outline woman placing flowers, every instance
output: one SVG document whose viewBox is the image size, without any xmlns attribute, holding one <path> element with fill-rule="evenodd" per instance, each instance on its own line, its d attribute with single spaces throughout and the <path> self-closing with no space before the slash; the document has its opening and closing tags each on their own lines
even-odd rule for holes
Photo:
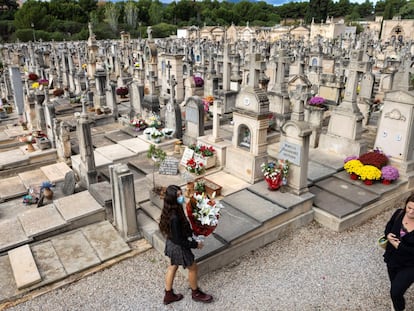
<svg viewBox="0 0 414 311">
<path fill-rule="evenodd" d="M 200 241 L 198 242 L 192 238 L 193 234 L 192 230 L 183 210 L 184 197 L 180 187 L 175 185 L 171 185 L 167 187 L 164 199 L 164 206 L 161 215 L 159 226 L 161 232 L 166 238 L 165 255 L 170 258 L 170 264 L 167 270 L 165 280 L 165 289 L 164 304 L 168 304 L 183 299 L 183 295 L 173 293 L 173 282 L 178 266 L 183 266 L 183 268 L 188 268 L 188 278 L 190 286 L 192 290 L 192 300 L 208 303 L 214 300 L 212 296 L 204 293 L 198 288 L 197 279 L 197 274 L 198 268 L 194 259 L 194 255 L 190 249 L 197 248 L 201 249 L 205 245 Z"/>
</svg>

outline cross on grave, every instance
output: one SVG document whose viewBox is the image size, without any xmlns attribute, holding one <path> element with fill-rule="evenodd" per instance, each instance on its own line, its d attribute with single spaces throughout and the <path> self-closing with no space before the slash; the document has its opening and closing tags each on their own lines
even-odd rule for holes
<svg viewBox="0 0 414 311">
<path fill-rule="evenodd" d="M 351 53 L 351 59 L 349 65 L 349 72 L 347 81 L 345 89 L 344 100 L 339 107 L 355 112 L 359 112 L 359 108 L 357 106 L 357 88 L 360 78 L 362 74 L 368 71 L 370 64 L 368 61 L 362 61 L 364 50 L 353 50 Z"/>
</svg>

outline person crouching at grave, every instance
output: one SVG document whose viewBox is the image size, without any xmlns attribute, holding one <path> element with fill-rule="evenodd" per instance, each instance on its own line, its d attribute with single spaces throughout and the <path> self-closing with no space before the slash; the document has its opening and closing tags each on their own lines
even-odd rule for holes
<svg viewBox="0 0 414 311">
<path fill-rule="evenodd" d="M 159 228 L 161 232 L 166 238 L 165 255 L 170 258 L 170 264 L 167 270 L 165 280 L 165 289 L 164 304 L 168 304 L 183 299 L 183 295 L 178 293 L 176 295 L 173 290 L 173 282 L 179 265 L 188 269 L 188 278 L 190 286 L 192 290 L 192 300 L 208 303 L 214 300 L 212 296 L 201 291 L 198 286 L 198 278 L 197 274 L 198 268 L 194 259 L 194 255 L 191 250 L 193 248 L 201 249 L 204 244 L 193 239 L 193 233 L 189 223 L 184 213 L 183 205 L 185 200 L 180 187 L 175 185 L 171 185 L 167 187 L 164 199 L 164 204 L 160 219 Z"/>
<path fill-rule="evenodd" d="M 400 311 L 405 309 L 405 302 L 404 295 L 407 290 L 414 282 L 414 194 L 411 194 L 406 200 L 404 208 L 396 210 L 387 224 L 384 232 L 388 241 L 384 255 L 384 261 L 386 261 L 389 278 L 391 283 L 391 287 L 390 291 L 392 303 L 394 310 Z"/>
</svg>

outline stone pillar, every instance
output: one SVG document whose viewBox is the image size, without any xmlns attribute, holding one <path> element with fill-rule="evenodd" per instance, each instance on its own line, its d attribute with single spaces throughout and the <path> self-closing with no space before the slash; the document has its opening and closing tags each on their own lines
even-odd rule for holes
<svg viewBox="0 0 414 311">
<path fill-rule="evenodd" d="M 85 112 L 85 108 L 84 108 L 77 122 L 77 132 L 79 144 L 80 160 L 80 165 L 79 169 L 80 177 L 80 183 L 87 188 L 89 188 L 89 185 L 97 182 L 97 174 L 93 150 L 93 143 L 92 141 L 90 125 L 87 113 Z"/>
<path fill-rule="evenodd" d="M 308 192 L 307 182 L 308 183 L 307 177 L 308 173 L 309 151 L 309 147 L 310 137 L 312 130 L 307 122 L 295 121 L 288 120 L 282 127 L 282 134 L 279 153 L 279 159 L 288 160 L 290 164 L 288 180 L 288 185 L 294 194 L 299 195 Z"/>
<path fill-rule="evenodd" d="M 109 165 L 112 193 L 114 224 L 117 229 L 121 234 L 125 241 L 132 241 L 141 238 L 138 228 L 136 211 L 136 207 L 134 185 L 134 179 L 133 175 L 126 164 Z"/>
</svg>

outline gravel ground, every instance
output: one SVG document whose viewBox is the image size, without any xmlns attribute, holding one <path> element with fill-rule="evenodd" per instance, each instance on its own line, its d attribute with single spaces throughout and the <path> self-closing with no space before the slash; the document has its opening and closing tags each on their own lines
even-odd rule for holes
<svg viewBox="0 0 414 311">
<path fill-rule="evenodd" d="M 383 251 L 377 246 L 376 242 L 392 212 L 389 210 L 358 227 L 338 234 L 314 222 L 280 239 L 241 258 L 230 265 L 218 270 L 214 274 L 202 276 L 199 282 L 201 288 L 215 297 L 212 304 L 193 303 L 186 279 L 178 273 L 174 285 L 175 290 L 184 294 L 184 300 L 166 306 L 162 304 L 164 284 L 164 274 L 167 264 L 165 257 L 153 249 L 65 287 L 48 293 L 8 309 L 13 310 L 101 310 L 227 310 L 301 310 L 373 310 L 377 311 L 390 310 L 389 283 L 382 257 Z M 414 310 L 414 285 L 407 293 L 407 310 Z"/>
</svg>

